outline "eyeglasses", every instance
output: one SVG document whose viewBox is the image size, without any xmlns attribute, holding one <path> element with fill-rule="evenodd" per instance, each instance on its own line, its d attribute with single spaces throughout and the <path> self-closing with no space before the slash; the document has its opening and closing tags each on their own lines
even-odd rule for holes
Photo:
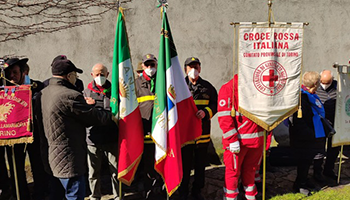
<svg viewBox="0 0 350 200">
<path fill-rule="evenodd" d="M 155 63 L 144 63 L 144 64 L 147 68 L 148 66 L 155 67 Z"/>
</svg>

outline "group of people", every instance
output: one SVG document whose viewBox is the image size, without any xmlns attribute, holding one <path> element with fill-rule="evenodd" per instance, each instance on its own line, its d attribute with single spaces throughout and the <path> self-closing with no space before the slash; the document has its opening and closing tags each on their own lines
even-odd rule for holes
<svg viewBox="0 0 350 200">
<path fill-rule="evenodd" d="M 90 200 L 101 200 L 101 173 L 103 160 L 107 160 L 110 172 L 114 199 L 122 199 L 119 196 L 117 174 L 118 150 L 118 127 L 110 110 L 111 82 L 107 80 L 109 73 L 107 67 L 100 63 L 93 65 L 91 72 L 92 80 L 85 89 L 77 74 L 84 71 L 78 68 L 65 55 L 58 55 L 51 64 L 52 78 L 42 82 L 29 79 L 28 59 L 13 58 L 6 60 L 5 69 L 6 85 L 14 85 L 31 84 L 33 97 L 34 131 L 34 142 L 28 145 L 22 144 L 14 145 L 20 199 L 42 200 L 48 196 L 53 200 L 83 200 L 86 194 L 86 183 L 88 181 L 91 193 Z M 238 75 L 222 86 L 218 94 L 214 86 L 200 77 L 201 63 L 197 57 L 188 57 L 184 63 L 185 80 L 198 110 L 195 116 L 202 120 L 202 136 L 183 145 L 181 150 L 183 162 L 183 178 L 178 191 L 178 199 L 185 200 L 191 195 L 192 199 L 199 200 L 205 199 L 202 194 L 205 182 L 205 168 L 208 163 L 208 147 L 212 144 L 210 138 L 212 117 L 217 113 L 220 127 L 223 132 L 222 140 L 224 150 L 225 178 L 224 199 L 237 199 L 240 179 L 243 186 L 246 199 L 254 199 L 258 192 L 255 185 L 256 173 L 260 167 L 263 150 L 263 129 L 238 111 Z M 339 152 L 339 148 L 330 148 L 332 138 L 328 138 L 327 159 L 322 173 L 322 165 L 325 149 L 326 136 L 320 123 L 320 116 L 325 117 L 334 123 L 336 82 L 329 70 L 324 70 L 320 75 L 316 72 L 306 72 L 303 77 L 302 94 L 301 98 L 302 118 L 295 113 L 290 119 L 290 130 L 291 146 L 295 148 L 295 152 L 298 159 L 297 176 L 294 187 L 298 192 L 309 194 L 311 189 L 307 178 L 309 167 L 314 159 L 314 178 L 322 182 L 324 175 L 336 179 L 333 169 L 335 160 Z M 141 194 L 144 199 L 167 199 L 163 180 L 154 168 L 155 144 L 151 138 L 152 116 L 157 68 L 157 58 L 152 54 L 145 54 L 137 69 L 137 78 L 135 82 L 136 92 L 143 123 L 144 139 L 144 150 L 137 174 L 140 178 L 143 188 Z M 0 147 L 0 200 L 16 197 L 12 162 L 11 147 Z M 34 178 L 34 191 L 31 197 L 28 190 L 24 168 L 26 154 L 25 149 L 28 153 Z M 5 162 L 5 148 L 10 166 L 11 178 L 8 177 Z M 190 172 L 194 168 L 194 180 L 190 191 Z"/>
</svg>

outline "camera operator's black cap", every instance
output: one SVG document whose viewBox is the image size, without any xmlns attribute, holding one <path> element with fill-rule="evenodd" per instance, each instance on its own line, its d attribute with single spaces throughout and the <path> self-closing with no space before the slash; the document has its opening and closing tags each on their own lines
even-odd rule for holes
<svg viewBox="0 0 350 200">
<path fill-rule="evenodd" d="M 56 61 L 63 60 L 67 60 L 68 59 L 67 56 L 63 55 L 60 55 L 56 56 L 53 60 L 51 64 L 52 67 L 53 65 Z"/>
<path fill-rule="evenodd" d="M 16 65 L 18 65 L 21 69 L 22 70 L 26 63 L 27 63 L 29 59 L 27 58 L 20 59 L 18 58 L 13 58 L 6 60 L 4 66 L 4 68 L 5 70 L 10 68 Z"/>
<path fill-rule="evenodd" d="M 199 63 L 197 64 L 201 65 L 201 63 L 198 58 L 194 57 L 190 57 L 186 59 L 184 64 L 185 66 L 186 68 L 186 66 L 191 64 L 192 63 Z"/>
<path fill-rule="evenodd" d="M 83 73 L 83 70 L 82 70 L 78 68 L 69 60 L 57 60 L 57 61 L 53 63 L 52 70 L 52 74 L 55 75 L 60 75 L 58 76 L 66 75 L 71 72 L 74 71 L 78 73 Z"/>
</svg>

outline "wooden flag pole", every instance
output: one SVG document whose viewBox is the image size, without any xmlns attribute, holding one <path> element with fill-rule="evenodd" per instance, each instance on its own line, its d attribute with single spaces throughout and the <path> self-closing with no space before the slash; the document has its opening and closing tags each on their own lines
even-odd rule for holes
<svg viewBox="0 0 350 200">
<path fill-rule="evenodd" d="M 339 164 L 338 175 L 337 184 L 341 183 L 340 182 L 341 170 L 342 159 L 343 151 L 343 145 L 341 145 L 340 157 Z"/>
<path fill-rule="evenodd" d="M 119 198 L 122 199 L 123 199 L 122 188 L 122 183 L 123 182 L 119 181 Z"/>
<path fill-rule="evenodd" d="M 267 132 L 268 131 L 264 130 L 264 136 L 263 151 L 263 184 L 262 195 L 262 199 L 265 200 L 266 192 L 265 194 L 266 184 L 266 144 L 267 136 Z"/>
<path fill-rule="evenodd" d="M 15 160 L 15 156 L 14 145 L 11 146 L 12 152 L 12 159 L 13 165 L 14 177 L 16 189 L 17 200 L 20 200 L 19 188 L 18 184 L 17 169 Z"/>
<path fill-rule="evenodd" d="M 266 148 L 267 132 L 268 131 L 264 130 L 264 135 L 263 152 L 263 181 L 262 196 L 262 200 L 265 200 L 266 196 Z M 268 0 L 268 17 L 269 27 L 271 27 L 271 23 L 273 23 L 275 21 L 273 16 L 272 7 L 272 0 Z M 273 22 L 271 21 L 271 17 L 273 18 Z"/>
</svg>

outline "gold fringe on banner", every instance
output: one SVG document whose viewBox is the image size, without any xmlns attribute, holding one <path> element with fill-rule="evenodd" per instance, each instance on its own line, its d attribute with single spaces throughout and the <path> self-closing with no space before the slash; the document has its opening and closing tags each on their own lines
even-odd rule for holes
<svg viewBox="0 0 350 200">
<path fill-rule="evenodd" d="M 302 118 L 302 113 L 301 98 L 301 88 L 299 91 L 299 105 L 297 118 Z M 302 83 L 302 79 L 303 73 L 302 75 L 303 67 L 303 53 L 301 56 L 301 62 L 300 77 L 300 89 L 301 87 Z M 302 45 L 302 50 L 303 48 L 304 40 L 303 38 Z M 305 35 L 302 32 L 303 36 Z M 304 29 L 302 29 L 303 31 L 304 33 Z"/>
<path fill-rule="evenodd" d="M 27 130 L 29 132 L 33 132 L 33 124 L 31 119 L 28 119 Z"/>
<path fill-rule="evenodd" d="M 267 131 L 271 131 L 275 128 L 282 122 L 291 115 L 295 113 L 298 109 L 298 106 L 295 107 L 283 115 L 271 125 L 269 125 L 264 122 L 258 118 L 256 116 L 245 110 L 240 107 L 239 106 L 238 112 L 240 113 L 251 120 L 255 123 L 263 128 Z"/>
<path fill-rule="evenodd" d="M 135 174 L 137 170 L 136 170 L 138 167 L 142 157 L 142 152 L 139 157 L 126 169 L 119 173 L 118 174 L 118 179 L 123 183 L 129 186 L 130 186 L 134 179 Z M 133 172 L 132 177 L 129 181 L 125 179 L 121 178 L 122 177 L 130 172 L 131 168 L 132 169 L 135 168 L 135 170 Z"/>
<path fill-rule="evenodd" d="M 29 143 L 33 143 L 34 139 L 33 140 L 33 136 L 29 136 L 31 137 L 23 137 L 15 139 L 0 139 L 0 146 L 11 146 L 15 144 Z"/>
</svg>

